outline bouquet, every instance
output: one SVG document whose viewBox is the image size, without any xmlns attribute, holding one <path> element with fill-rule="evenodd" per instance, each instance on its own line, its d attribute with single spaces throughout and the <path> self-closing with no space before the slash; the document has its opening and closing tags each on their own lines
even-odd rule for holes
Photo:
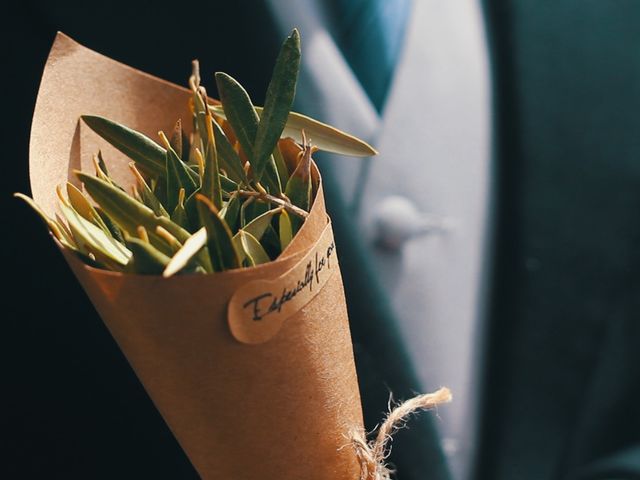
<svg viewBox="0 0 640 480">
<path fill-rule="evenodd" d="M 214 74 L 220 100 L 211 99 L 202 85 L 199 64 L 194 61 L 187 88 L 182 88 L 97 54 L 58 33 L 44 70 L 33 119 L 30 147 L 30 174 L 33 199 L 18 193 L 42 219 L 65 258 L 151 398 L 202 479 L 334 479 L 385 478 L 376 465 L 384 460 L 383 446 L 370 449 L 363 436 L 362 414 L 343 288 L 331 224 L 325 210 L 322 179 L 311 155 L 318 149 L 362 157 L 377 153 L 366 142 L 291 110 L 300 62 L 300 36 L 295 29 L 282 45 L 262 108 L 255 106 L 239 82 L 223 72 Z M 391 421 L 382 440 L 383 445 L 394 425 Z"/>
</svg>

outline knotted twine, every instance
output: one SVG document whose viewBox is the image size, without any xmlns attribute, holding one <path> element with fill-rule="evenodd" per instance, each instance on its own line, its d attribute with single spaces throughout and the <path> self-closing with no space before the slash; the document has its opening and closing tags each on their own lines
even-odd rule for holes
<svg viewBox="0 0 640 480">
<path fill-rule="evenodd" d="M 390 443 L 395 432 L 404 426 L 409 416 L 421 410 L 430 410 L 441 404 L 450 402 L 452 398 L 451 391 L 444 387 L 433 393 L 419 395 L 415 397 L 405 401 L 390 411 L 387 417 L 378 430 L 375 440 L 368 441 L 365 434 L 359 431 L 351 433 L 351 441 L 356 453 L 361 469 L 360 480 L 390 480 L 393 472 L 387 465 L 385 461 L 391 450 Z"/>
</svg>

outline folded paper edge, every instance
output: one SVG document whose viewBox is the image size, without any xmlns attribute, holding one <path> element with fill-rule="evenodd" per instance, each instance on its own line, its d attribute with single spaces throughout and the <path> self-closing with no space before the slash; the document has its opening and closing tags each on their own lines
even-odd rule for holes
<svg viewBox="0 0 640 480">
<path fill-rule="evenodd" d="M 40 154 L 41 146 L 34 145 L 42 140 L 35 135 L 47 127 L 41 123 L 41 110 L 45 109 L 47 103 L 44 97 L 47 93 L 43 87 L 59 62 L 64 58 L 79 50 L 88 55 L 94 56 L 102 62 L 110 63 L 120 69 L 124 68 L 130 73 L 148 78 L 171 89 L 189 93 L 188 89 L 108 57 L 85 46 L 59 30 L 55 37 L 44 67 L 32 119 L 29 150 L 29 168 L 30 184 L 34 200 L 42 206 L 49 215 L 55 212 L 55 191 L 56 186 L 55 181 L 42 180 L 40 173 L 46 159 L 37 158 Z M 312 167 L 312 174 L 317 180 L 318 188 L 308 217 L 289 245 L 278 258 L 268 263 L 252 267 L 243 268 L 209 274 L 221 279 L 225 276 L 233 276 L 250 271 L 254 274 L 276 271 L 281 273 L 293 264 L 292 259 L 307 249 L 302 243 L 308 229 L 310 221 L 319 215 L 326 216 L 321 175 L 314 161 Z M 161 281 L 158 276 L 130 274 L 96 268 L 88 265 L 71 252 L 64 257 L 93 275 L 105 277 L 150 278 Z M 161 280 L 168 282 L 180 281 L 193 275 L 180 275 Z M 65 164 L 60 161 L 56 168 L 68 172 L 71 159 Z M 56 242 L 59 249 L 66 251 L 64 246 Z M 307 247 L 313 245 L 314 241 L 309 239 Z M 67 175 L 69 181 L 75 180 Z"/>
</svg>

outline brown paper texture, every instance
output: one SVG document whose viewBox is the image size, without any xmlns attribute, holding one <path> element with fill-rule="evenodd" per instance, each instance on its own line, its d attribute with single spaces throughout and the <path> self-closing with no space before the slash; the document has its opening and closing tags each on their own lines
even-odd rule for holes
<svg viewBox="0 0 640 480">
<path fill-rule="evenodd" d="M 279 260 L 257 267 L 206 275 L 186 275 L 167 278 L 114 273 L 89 267 L 65 249 L 63 254 L 155 404 L 202 478 L 207 479 L 307 479 L 330 480 L 357 479 L 360 470 L 348 439 L 351 430 L 362 430 L 362 415 L 341 276 L 336 264 L 320 290 L 282 323 L 277 334 L 264 343 L 249 346 L 234 339 L 227 321 L 228 301 L 239 288 L 255 281 L 276 279 L 295 267 L 321 238 L 328 225 L 321 184 L 307 221 Z M 134 182 L 127 169 L 128 160 L 77 121 L 82 114 L 103 115 L 154 137 L 159 129 L 169 130 L 177 118 L 189 119 L 187 90 L 138 71 L 89 50 L 58 33 L 44 71 L 33 120 L 30 149 L 30 173 L 33 197 L 49 214 L 55 214 L 55 186 L 73 179 L 72 169 L 92 171 L 91 156 L 101 148 L 111 173 L 125 185 Z"/>
<path fill-rule="evenodd" d="M 228 317 L 231 333 L 239 341 L 249 344 L 260 344 L 268 341 L 278 333 L 285 321 L 314 299 L 338 268 L 338 264 L 331 224 L 327 223 L 318 240 L 292 268 L 278 277 L 261 279 L 249 282 L 236 289 L 229 302 Z"/>
</svg>

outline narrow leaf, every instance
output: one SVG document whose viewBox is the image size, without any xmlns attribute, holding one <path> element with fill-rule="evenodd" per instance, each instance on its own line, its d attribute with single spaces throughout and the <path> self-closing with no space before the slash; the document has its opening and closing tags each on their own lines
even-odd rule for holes
<svg viewBox="0 0 640 480">
<path fill-rule="evenodd" d="M 285 194 L 293 204 L 308 212 L 310 208 L 312 195 L 311 168 L 311 156 L 313 149 L 310 145 L 306 145 L 296 168 L 290 177 L 285 190 Z M 304 221 L 296 216 L 291 218 L 294 235 Z"/>
<path fill-rule="evenodd" d="M 199 221 L 199 213 L 198 215 L 196 196 L 200 193 L 200 189 L 198 189 L 185 200 L 184 205 L 185 210 L 188 220 L 188 231 L 191 232 L 200 226 Z"/>
<path fill-rule="evenodd" d="M 198 144 L 197 142 L 196 147 L 201 145 L 202 151 L 206 153 L 208 146 L 207 127 L 206 123 L 208 110 L 206 102 L 206 92 L 204 88 L 198 85 L 193 87 L 196 89 L 193 91 L 194 129 L 197 136 Z"/>
<path fill-rule="evenodd" d="M 128 262 L 131 256 L 131 252 L 124 246 L 109 236 L 100 228 L 85 219 L 73 209 L 61 202 L 59 205 L 61 212 L 65 218 L 77 244 L 95 255 L 98 261 L 104 261 L 110 264 L 114 263 L 121 266 L 125 266 Z"/>
<path fill-rule="evenodd" d="M 250 197 L 244 201 L 241 206 L 240 211 L 240 219 L 239 217 L 240 224 L 240 228 L 243 228 L 248 222 L 252 220 L 248 215 L 248 211 L 255 200 L 255 197 Z"/>
<path fill-rule="evenodd" d="M 250 163 L 253 165 L 253 146 L 256 136 L 259 119 L 248 94 L 240 84 L 232 77 L 222 72 L 217 72 L 215 75 L 216 82 L 223 110 L 242 148 Z"/>
<path fill-rule="evenodd" d="M 162 273 L 170 260 L 168 256 L 161 252 L 150 244 L 142 240 L 132 237 L 128 237 L 125 241 L 132 254 L 131 260 L 127 265 L 127 270 L 131 273 L 141 274 L 158 275 Z"/>
<path fill-rule="evenodd" d="M 284 129 L 280 138 L 291 138 L 298 143 L 302 143 L 301 131 L 305 131 L 309 137 L 313 140 L 313 144 L 320 150 L 347 156 L 362 157 L 377 155 L 378 152 L 370 145 L 364 141 L 350 134 L 340 130 L 332 126 L 296 112 L 290 112 Z M 214 113 L 226 119 L 226 116 L 222 107 L 218 105 L 210 105 Z M 254 106 L 259 116 L 262 112 L 262 107 Z"/>
<path fill-rule="evenodd" d="M 219 159 L 221 166 L 227 173 L 230 179 L 231 179 L 239 184 L 249 185 L 249 181 L 243 166 L 242 161 L 237 153 L 227 138 L 222 129 L 215 121 L 214 124 L 214 135 Z"/>
<path fill-rule="evenodd" d="M 293 237 L 293 232 L 291 220 L 289 215 L 286 210 L 282 210 L 279 219 L 279 235 L 281 251 L 284 251 L 291 241 Z"/>
<path fill-rule="evenodd" d="M 56 225 L 57 225 L 63 236 L 69 243 L 71 245 L 80 253 L 80 248 L 76 243 L 71 232 L 66 223 L 63 217 L 56 212 L 56 217 L 54 221 Z"/>
<path fill-rule="evenodd" d="M 138 189 L 143 203 L 154 211 L 155 215 L 169 217 L 169 214 L 164 207 L 144 178 L 136 168 L 134 163 L 130 163 L 129 166 L 137 181 Z"/>
<path fill-rule="evenodd" d="M 178 199 L 180 188 L 184 189 L 187 197 L 191 195 L 198 187 L 191 174 L 191 170 L 178 156 L 171 146 L 163 133 L 159 132 L 160 137 L 167 148 L 165 157 L 166 165 L 167 193 L 167 210 L 173 212 L 178 204 Z"/>
<path fill-rule="evenodd" d="M 107 168 L 106 164 L 102 155 L 102 152 L 99 150 L 96 157 L 97 161 L 99 167 L 105 175 L 109 176 L 108 168 Z"/>
<path fill-rule="evenodd" d="M 189 221 L 187 213 L 184 206 L 185 198 L 185 192 L 184 188 L 180 188 L 178 203 L 171 216 L 171 221 L 179 225 L 189 231 Z"/>
<path fill-rule="evenodd" d="M 229 199 L 220 212 L 221 217 L 222 217 L 229 227 L 232 233 L 238 230 L 238 223 L 241 204 L 241 200 L 239 194 L 236 192 L 234 192 Z"/>
<path fill-rule="evenodd" d="M 166 205 L 166 178 L 162 177 L 152 178 L 150 179 L 151 183 L 150 187 L 153 193 L 156 197 L 162 206 Z"/>
<path fill-rule="evenodd" d="M 206 132 L 207 144 L 205 158 L 204 173 L 202 183 L 201 192 L 211 200 L 217 209 L 222 209 L 222 193 L 216 145 L 213 129 L 213 121 L 210 115 L 206 114 Z"/>
<path fill-rule="evenodd" d="M 164 245 L 163 241 L 155 234 L 156 226 L 162 226 L 181 242 L 186 241 L 190 236 L 189 232 L 165 217 L 155 215 L 152 210 L 115 187 L 104 181 L 95 177 L 76 171 L 76 175 L 85 184 L 85 189 L 111 219 L 122 229 L 131 236 L 136 235 L 138 225 L 147 228 L 152 243 L 166 254 L 171 254 L 168 248 L 163 249 L 158 245 Z"/>
<path fill-rule="evenodd" d="M 271 209 L 271 204 L 261 199 L 257 199 L 252 202 L 247 204 L 244 210 L 244 221 L 245 225 Z"/>
<path fill-rule="evenodd" d="M 281 248 L 280 241 L 278 233 L 272 222 L 267 228 L 263 234 L 262 238 L 258 239 L 271 258 L 276 258 L 281 252 Z"/>
<path fill-rule="evenodd" d="M 225 192 L 229 194 L 232 192 L 237 191 L 239 187 L 237 183 L 227 177 L 223 175 L 220 175 L 221 187 L 224 194 Z"/>
<path fill-rule="evenodd" d="M 279 208 L 271 209 L 255 218 L 244 226 L 243 230 L 249 233 L 257 239 L 261 240 L 264 233 L 271 223 L 274 216 L 283 210 L 280 206 Z"/>
<path fill-rule="evenodd" d="M 261 181 L 269 192 L 278 195 L 282 193 L 283 189 L 275 162 L 273 156 L 270 156 L 267 162 L 264 173 L 260 181 Z"/>
<path fill-rule="evenodd" d="M 146 230 L 143 226 L 139 226 L 137 229 L 138 237 L 139 238 L 142 240 L 147 243 L 150 243 L 148 234 Z"/>
<path fill-rule="evenodd" d="M 258 240 L 252 235 L 241 229 L 238 233 L 242 247 L 251 265 L 257 265 L 270 262 L 270 258 Z"/>
<path fill-rule="evenodd" d="M 277 142 L 280 137 L 287 122 L 288 117 L 295 94 L 297 80 L 300 63 L 300 38 L 299 33 L 295 28 L 292 33 L 284 42 L 278 56 L 267 92 L 264 106 L 255 137 L 252 167 L 255 179 L 259 182 L 267 167 L 267 163 L 277 146 Z"/>
<path fill-rule="evenodd" d="M 156 234 L 163 239 L 170 248 L 173 254 L 182 248 L 182 244 L 172 235 L 166 230 L 159 226 L 156 229 Z"/>
<path fill-rule="evenodd" d="M 198 177 L 202 186 L 205 167 L 205 161 L 203 156 L 199 148 L 195 148 L 194 153 L 194 159 L 196 163 L 192 168 L 197 169 Z"/>
<path fill-rule="evenodd" d="M 282 185 L 285 185 L 289 178 L 289 172 L 287 164 L 283 155 L 277 143 L 273 153 L 274 162 L 276 166 L 277 172 Z"/>
<path fill-rule="evenodd" d="M 111 232 L 94 207 L 79 189 L 69 182 L 67 182 L 67 195 L 70 203 L 74 210 L 78 213 L 85 219 L 91 222 L 103 230 L 107 234 L 111 236 Z"/>
<path fill-rule="evenodd" d="M 142 169 L 154 175 L 163 175 L 165 168 L 165 157 L 166 153 L 164 149 L 145 135 L 108 119 L 98 116 L 84 115 L 80 118 L 95 132 L 117 149 L 139 164 Z"/>
<path fill-rule="evenodd" d="M 163 277 L 169 277 L 179 272 L 192 263 L 195 256 L 204 248 L 207 243 L 207 233 L 206 228 L 203 227 L 190 237 L 178 251 L 173 256 L 163 272 Z"/>
<path fill-rule="evenodd" d="M 246 91 L 233 77 L 221 72 L 216 72 L 216 81 L 218 90 L 226 116 L 250 164 L 254 167 L 254 151 L 253 147 L 258 127 L 258 116 Z M 267 174 L 263 179 L 267 188 L 273 193 L 282 193 L 282 188 L 273 159 L 271 156 L 260 169 L 263 174 L 266 170 Z M 263 180 L 254 173 L 254 178 L 258 181 Z"/>
<path fill-rule="evenodd" d="M 214 271 L 220 271 L 237 268 L 241 265 L 240 264 L 236 251 L 232 243 L 232 235 L 227 225 L 220 217 L 218 211 L 213 203 L 204 195 L 198 194 L 196 198 L 199 215 L 201 224 L 205 227 L 207 234 L 207 246 L 212 266 Z"/>
<path fill-rule="evenodd" d="M 110 233 L 113 238 L 122 243 L 124 243 L 124 237 L 121 231 L 118 227 L 104 211 L 99 207 L 94 207 L 96 211 L 109 230 Z"/>
<path fill-rule="evenodd" d="M 98 155 L 94 155 L 92 159 L 95 168 L 96 176 L 118 188 L 124 191 L 124 189 L 112 178 L 110 176 L 107 172 L 105 163 L 101 155 L 98 151 Z"/>
</svg>

